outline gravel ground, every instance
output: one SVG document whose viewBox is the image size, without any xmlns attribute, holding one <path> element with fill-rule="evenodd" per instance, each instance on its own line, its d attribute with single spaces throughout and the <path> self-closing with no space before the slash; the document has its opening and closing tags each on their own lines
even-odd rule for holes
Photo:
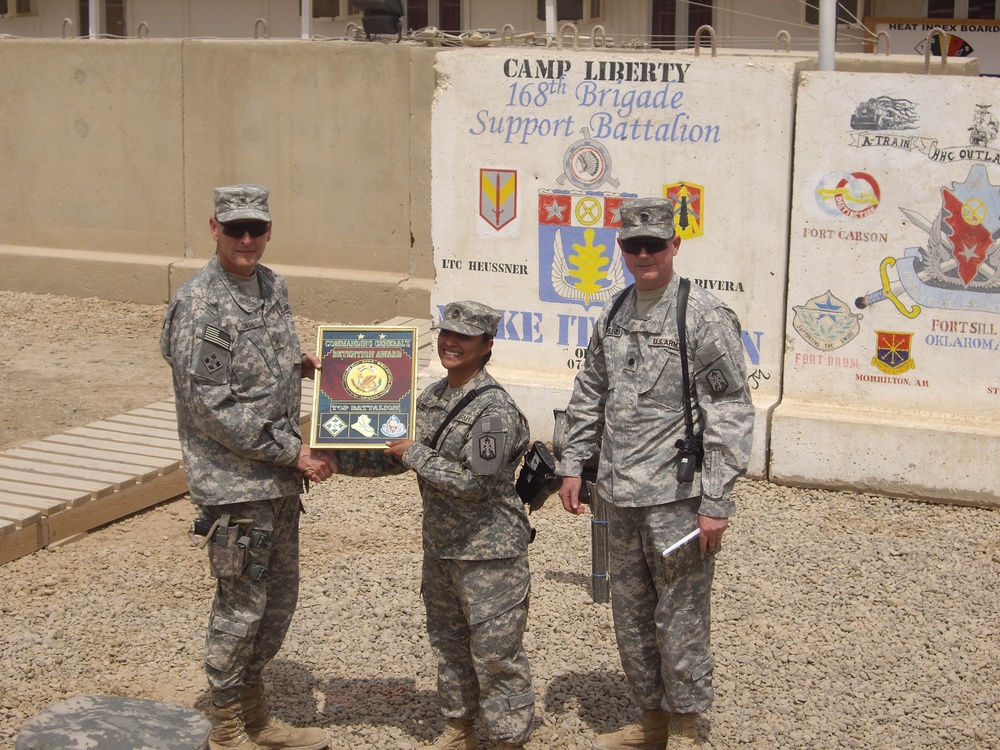
<svg viewBox="0 0 1000 750">
<path fill-rule="evenodd" d="M 1000 748 L 1000 584 L 1000 518 L 995 512 L 817 491 L 791 490 L 745 480 L 739 484 L 740 513 L 727 537 L 716 580 L 715 631 L 717 702 L 704 723 L 714 748 Z M 204 707 L 205 695 L 199 656 L 213 583 L 200 553 L 186 539 L 191 507 L 181 498 L 97 531 L 81 541 L 6 564 L 0 588 L 0 685 L 0 747 L 11 748 L 19 725 L 47 704 L 75 694 L 100 693 L 145 697 Z M 287 719 L 327 727 L 335 748 L 410 748 L 435 734 L 434 665 L 424 632 L 419 596 L 419 502 L 412 476 L 371 480 L 336 478 L 311 492 L 303 525 L 303 577 L 300 606 L 287 642 L 267 676 L 280 698 L 275 712 Z M 535 677 L 540 723 L 534 735 L 539 748 L 588 748 L 590 737 L 632 717 L 613 641 L 609 605 L 592 605 L 589 588 L 589 522 L 569 517 L 552 501 L 535 518 L 539 536 L 531 549 L 534 583 L 527 646 Z"/>
<path fill-rule="evenodd" d="M 714 616 L 717 701 L 700 725 L 712 748 L 887 748 L 1000 748 L 1000 512 L 740 481 L 737 488 L 738 509 L 717 567 Z M 81 540 L 0 565 L 0 750 L 11 750 L 21 724 L 50 703 L 75 695 L 100 693 L 157 699 L 203 709 L 207 700 L 200 655 L 213 585 L 204 557 L 185 536 L 193 510 L 184 497 L 94 531 Z M 435 672 L 419 601 L 420 503 L 412 475 L 372 480 L 337 477 L 312 489 L 302 527 L 302 582 L 299 609 L 282 652 L 267 673 L 279 718 L 324 726 L 332 738 L 331 748 L 414 748 L 440 731 L 434 696 Z M 589 749 L 592 736 L 633 718 L 613 639 L 610 606 L 590 603 L 590 523 L 563 513 L 555 497 L 533 518 L 539 535 L 530 552 L 534 577 L 527 645 L 538 698 L 534 748 Z M 90 326 L 117 319 L 119 306 L 83 299 Z M 116 403 L 77 405 L 91 420 L 118 411 Z M 0 308 L 21 309 L 35 297 L 0 293 Z M 154 331 L 163 308 L 129 309 Z M 11 344 L 12 332 L 31 338 L 27 326 L 5 322 L 0 345 Z M 151 357 L 129 357 L 130 368 L 163 367 Z M 54 324 L 49 315 L 37 316 L 38 338 Z M 129 395 L 150 402 L 166 395 L 140 392 Z M 10 376 L 10 361 L 2 357 L 0 379 Z M 156 391 L 162 371 L 144 380 Z M 59 298 L 59 308 L 71 311 L 75 304 Z M 0 394 L 4 413 L 12 406 L 6 394 Z M 32 348 L 16 348 L 22 361 Z"/>
</svg>

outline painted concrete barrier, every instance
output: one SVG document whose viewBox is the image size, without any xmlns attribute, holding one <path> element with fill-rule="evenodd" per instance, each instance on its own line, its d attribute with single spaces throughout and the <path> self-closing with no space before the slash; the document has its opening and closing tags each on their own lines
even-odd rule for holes
<svg viewBox="0 0 1000 750">
<path fill-rule="evenodd" d="M 899 494 L 1000 507 L 1000 494 L 991 465 L 1000 445 L 1000 147 L 997 116 L 1000 109 L 1000 80 L 902 75 L 804 73 L 798 91 L 783 398 L 772 419 L 770 476 L 774 481 Z"/>
<path fill-rule="evenodd" d="M 552 409 L 564 407 L 592 327 L 608 297 L 630 280 L 614 250 L 617 205 L 628 196 L 669 195 L 677 201 L 682 244 L 676 268 L 725 300 L 738 312 L 758 417 L 750 474 L 779 480 L 996 505 L 982 462 L 997 446 L 994 305 L 996 254 L 998 82 L 974 77 L 974 61 L 948 61 L 949 76 L 900 74 L 923 61 L 870 55 L 838 56 L 838 64 L 867 73 L 811 73 L 816 59 L 797 54 L 726 51 L 717 57 L 650 50 L 561 50 L 524 47 L 440 50 L 405 45 L 219 40 L 2 40 L 4 128 L 0 128 L 0 254 L 3 288 L 162 303 L 213 251 L 207 231 L 212 186 L 246 179 L 271 185 L 276 228 L 266 261 L 288 277 L 296 311 L 331 323 L 374 322 L 402 314 L 431 318 L 451 299 L 476 297 L 505 312 L 493 370 L 529 409 L 536 438 L 552 435 Z"/>
<path fill-rule="evenodd" d="M 436 313 L 453 298 L 475 297 L 504 311 L 492 369 L 529 410 L 535 436 L 551 437 L 553 408 L 564 408 L 594 325 L 604 305 L 631 281 L 616 245 L 620 203 L 629 197 L 668 196 L 678 205 L 675 220 L 682 242 L 674 267 L 721 298 L 738 312 L 757 413 L 751 474 L 764 475 L 769 414 L 780 398 L 787 235 L 787 197 L 790 186 L 796 60 L 694 57 L 659 53 L 531 52 L 502 49 L 451 54 L 437 58 L 438 82 L 432 126 L 432 233 L 437 274 L 431 301 Z"/>
</svg>

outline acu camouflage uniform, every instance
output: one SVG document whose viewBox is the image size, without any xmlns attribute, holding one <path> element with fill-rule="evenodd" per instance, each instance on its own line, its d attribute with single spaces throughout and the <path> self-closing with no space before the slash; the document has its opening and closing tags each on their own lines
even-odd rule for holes
<svg viewBox="0 0 1000 750">
<path fill-rule="evenodd" d="M 416 404 L 421 441 L 413 443 L 402 456 L 402 464 L 375 451 L 342 451 L 338 453 L 340 472 L 361 477 L 415 470 L 423 502 L 423 547 L 422 592 L 425 603 L 429 640 L 438 660 L 438 695 L 445 718 L 471 719 L 481 714 L 493 738 L 521 746 L 528 738 L 533 727 L 534 695 L 523 639 L 528 614 L 530 575 L 527 556 L 530 528 L 523 502 L 514 491 L 515 473 L 529 441 L 527 421 L 509 395 L 500 388 L 483 391 L 452 420 L 440 438 L 436 451 L 428 445 L 448 414 L 470 389 L 498 384 L 484 369 L 457 391 L 446 396 L 447 378 L 423 390 Z"/>
<path fill-rule="evenodd" d="M 610 304 L 598 320 L 567 411 L 568 425 L 561 470 L 564 476 L 581 476 L 584 461 L 595 452 L 603 428 L 597 489 L 607 503 L 613 615 L 620 656 L 634 698 L 643 711 L 663 709 L 676 714 L 706 711 L 713 699 L 712 676 L 714 661 L 710 646 L 710 598 L 714 567 L 714 555 L 699 556 L 697 540 L 672 555 L 665 571 L 661 551 L 697 527 L 697 514 L 726 518 L 735 511 L 730 490 L 746 468 L 752 441 L 753 408 L 746 380 L 739 321 L 734 313 L 708 292 L 692 284 L 688 301 L 686 333 L 692 382 L 696 390 L 695 431 L 704 434 L 704 463 L 692 482 L 681 484 L 676 480 L 676 441 L 685 435 L 682 378 L 676 308 L 679 277 L 675 274 L 646 319 L 636 319 L 634 293 L 609 322 Z"/>
<path fill-rule="evenodd" d="M 102 750 L 208 750 L 211 725 L 200 712 L 153 700 L 99 695 L 75 696 L 51 705 L 27 721 L 19 731 L 14 750 L 91 750 L 95 748 Z"/>
<path fill-rule="evenodd" d="M 214 541 L 207 545 L 218 583 L 206 640 L 206 669 L 216 705 L 226 705 L 237 699 L 242 686 L 256 684 L 263 669 L 280 648 L 295 609 L 299 582 L 298 526 L 303 478 L 295 465 L 301 444 L 298 424 L 301 390 L 301 352 L 283 279 L 262 265 L 255 266 L 262 297 L 249 293 L 214 259 L 179 289 L 167 310 L 161 336 L 161 352 L 172 368 L 180 442 L 191 497 L 203 519 L 251 519 L 253 533 L 244 560 L 226 560 L 227 549 Z M 245 525 L 231 534 L 236 539 L 249 531 Z M 216 541 L 225 542 L 225 534 L 216 534 Z"/>
</svg>

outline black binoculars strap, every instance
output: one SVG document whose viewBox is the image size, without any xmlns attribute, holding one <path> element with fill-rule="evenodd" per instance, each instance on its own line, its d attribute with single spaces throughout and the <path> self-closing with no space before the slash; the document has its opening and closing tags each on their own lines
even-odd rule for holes
<svg viewBox="0 0 1000 750">
<path fill-rule="evenodd" d="M 432 449 L 436 450 L 438 442 L 447 425 L 470 403 L 479 395 L 484 392 L 491 389 L 499 389 L 503 390 L 501 386 L 497 384 L 491 384 L 480 388 L 471 390 L 456 404 L 443 421 L 434 435 L 429 445 Z"/>
<path fill-rule="evenodd" d="M 621 294 L 616 299 L 611 309 L 606 322 L 606 335 L 611 329 L 612 325 L 612 321 L 631 291 L 635 285 L 631 284 L 623 290 Z"/>
<path fill-rule="evenodd" d="M 680 277 L 677 301 L 677 320 L 682 371 L 682 379 L 684 398 L 684 407 L 686 430 L 686 437 L 690 439 L 694 438 L 694 429 L 691 403 L 692 387 L 689 379 L 688 362 L 688 354 L 686 342 L 686 314 L 690 285 L 689 279 Z M 697 403 L 696 389 L 693 394 Z"/>
</svg>

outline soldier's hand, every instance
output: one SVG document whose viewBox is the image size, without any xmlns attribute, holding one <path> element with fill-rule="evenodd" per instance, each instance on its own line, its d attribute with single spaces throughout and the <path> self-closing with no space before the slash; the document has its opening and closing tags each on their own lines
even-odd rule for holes
<svg viewBox="0 0 1000 750">
<path fill-rule="evenodd" d="M 331 469 L 331 474 L 340 474 L 339 465 L 339 460 L 337 450 L 325 450 L 320 454 L 327 459 L 327 462 Z"/>
<path fill-rule="evenodd" d="M 578 515 L 584 513 L 586 509 L 579 501 L 579 496 L 582 485 L 582 479 L 579 477 L 571 477 L 567 476 L 563 478 L 558 494 L 565 510 L 573 514 Z"/>
<path fill-rule="evenodd" d="M 723 534 L 728 526 L 728 518 L 722 517 L 713 517 L 699 514 L 698 519 L 698 525 L 701 532 L 699 538 L 700 552 L 703 557 L 706 553 L 716 553 L 721 547 L 721 543 Z"/>
<path fill-rule="evenodd" d="M 302 378 L 307 379 L 314 379 L 316 372 L 321 371 L 321 361 L 317 355 L 313 353 L 303 353 L 301 359 L 301 370 Z"/>
<path fill-rule="evenodd" d="M 390 456 L 398 460 L 401 460 L 403 455 L 409 446 L 413 444 L 413 440 L 405 440 L 387 441 L 387 447 L 384 451 L 385 456 Z"/>
<path fill-rule="evenodd" d="M 335 452 L 313 450 L 306 445 L 302 445 L 295 465 L 307 479 L 313 482 L 321 482 L 329 478 L 337 471 L 337 461 Z"/>
</svg>

